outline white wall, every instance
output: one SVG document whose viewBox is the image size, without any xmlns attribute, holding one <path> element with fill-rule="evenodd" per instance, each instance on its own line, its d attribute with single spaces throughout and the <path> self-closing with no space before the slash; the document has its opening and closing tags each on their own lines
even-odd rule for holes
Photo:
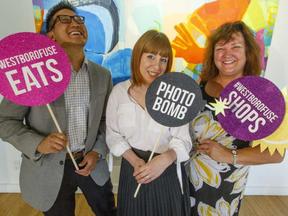
<svg viewBox="0 0 288 216">
<path fill-rule="evenodd" d="M 32 0 L 19 0 L 15 1 L 7 0 L 1 0 L 0 7 L 0 24 L 1 28 L 0 33 L 0 40 L 5 37 L 11 34 L 19 32 L 35 32 L 35 28 L 34 21 Z M 16 168 L 18 162 L 21 161 L 20 152 L 13 147 L 11 144 L 5 143 L 0 139 L 0 192 L 19 192 L 19 168 L 14 170 L 14 163 L 16 160 Z M 0 94 L 0 101 L 3 98 Z"/>
<path fill-rule="evenodd" d="M 284 0 L 280 0 L 279 10 L 278 12 L 275 29 L 270 50 L 269 59 L 267 69 L 266 76 L 281 88 L 288 84 L 288 48 L 287 44 L 288 34 L 288 12 L 288 1 Z M 254 167 L 252 167 L 247 187 L 245 194 L 274 195 L 288 195 L 288 174 L 287 170 L 288 164 L 288 158 L 287 156 L 282 164 L 270 165 L 265 165 Z M 13 33 L 25 31 L 35 32 L 32 4 L 32 0 L 19 0 L 15 1 L 9 0 L 1 0 L 0 7 L 0 24 L 1 28 L 0 35 L 0 40 L 5 37 Z M 19 170 L 15 170 L 14 164 L 15 160 L 17 168 L 17 161 L 21 161 L 20 153 L 9 144 L 0 140 L 0 192 L 19 192 Z M 117 174 L 120 170 L 118 165 L 113 174 L 112 179 L 113 183 L 117 186 Z M 0 100 L 2 100 L 2 96 L 0 94 Z M 116 163 L 119 164 L 119 159 Z"/>
</svg>

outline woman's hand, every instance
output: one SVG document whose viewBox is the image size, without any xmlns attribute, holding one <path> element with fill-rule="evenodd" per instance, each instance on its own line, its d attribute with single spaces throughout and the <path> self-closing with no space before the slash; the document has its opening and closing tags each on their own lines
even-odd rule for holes
<svg viewBox="0 0 288 216">
<path fill-rule="evenodd" d="M 277 151 L 272 155 L 270 154 L 268 149 L 267 149 L 262 152 L 260 151 L 260 147 L 258 144 L 258 146 L 251 148 L 253 147 L 248 147 L 241 149 L 237 149 L 237 164 L 248 165 L 258 165 L 270 163 L 279 163 L 283 161 L 284 157 L 285 156 L 282 157 Z M 197 152 L 208 155 L 210 157 L 214 160 L 218 162 L 233 164 L 233 155 L 231 151 L 231 149 L 228 149 L 223 146 L 215 141 L 209 140 L 204 140 L 199 146 Z"/>
<path fill-rule="evenodd" d="M 202 141 L 198 147 L 198 148 L 197 152 L 200 153 L 205 154 L 212 158 L 214 160 L 218 162 L 233 164 L 233 155 L 230 150 L 226 148 L 217 142 L 212 140 L 205 140 L 203 141 Z"/>
<path fill-rule="evenodd" d="M 140 158 L 138 158 L 134 160 L 133 163 L 134 164 L 130 164 L 134 167 L 134 173 L 138 171 L 142 166 L 146 164 L 144 160 Z"/>
<path fill-rule="evenodd" d="M 165 171 L 167 167 L 171 165 L 173 161 L 177 158 L 176 154 L 174 150 L 171 149 L 157 156 L 156 156 L 150 161 L 144 165 L 142 166 L 136 171 L 133 174 L 138 183 L 142 184 L 146 184 L 149 183 L 157 178 Z"/>
<path fill-rule="evenodd" d="M 131 149 L 127 150 L 121 155 L 134 167 L 134 172 L 138 170 L 141 166 L 145 165 L 145 161 L 137 156 Z"/>
</svg>

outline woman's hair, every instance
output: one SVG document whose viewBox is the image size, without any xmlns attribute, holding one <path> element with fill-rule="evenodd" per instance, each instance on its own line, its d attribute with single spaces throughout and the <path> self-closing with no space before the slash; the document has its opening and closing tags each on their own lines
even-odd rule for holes
<svg viewBox="0 0 288 216">
<path fill-rule="evenodd" d="M 205 55 L 203 61 L 203 67 L 202 71 L 200 75 L 201 80 L 206 81 L 213 79 L 219 75 L 219 71 L 214 62 L 214 52 L 215 46 L 218 42 L 222 40 L 226 42 L 233 40 L 233 36 L 238 34 L 242 34 L 245 42 L 245 46 L 246 62 L 244 68 L 244 72 L 243 76 L 252 75 L 256 76 L 260 76 L 261 72 L 261 51 L 260 47 L 256 41 L 254 35 L 252 31 L 245 23 L 241 21 L 236 21 L 238 22 L 228 23 L 224 24 L 221 26 L 211 34 L 206 43 L 207 47 Z"/>
<path fill-rule="evenodd" d="M 169 39 L 168 38 L 164 33 L 159 32 L 155 30 L 150 30 L 146 32 L 138 39 L 138 40 L 134 46 L 131 58 L 131 68 L 132 78 L 131 76 L 133 86 L 140 86 L 144 84 L 147 84 L 140 72 L 140 63 L 143 53 L 150 53 L 156 55 L 158 54 L 163 57 L 168 58 L 167 69 L 166 67 L 165 73 L 170 72 L 172 65 L 173 60 L 172 51 Z"/>
</svg>

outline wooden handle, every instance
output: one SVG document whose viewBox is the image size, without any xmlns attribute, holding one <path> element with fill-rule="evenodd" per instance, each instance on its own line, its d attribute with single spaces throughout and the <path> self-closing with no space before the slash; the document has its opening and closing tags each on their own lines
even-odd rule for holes
<svg viewBox="0 0 288 216">
<path fill-rule="evenodd" d="M 164 130 L 165 126 L 162 126 L 161 130 L 159 134 L 155 144 L 149 158 L 148 162 L 151 160 L 155 152 L 157 146 L 159 142 L 160 138 L 161 137 Z M 141 186 L 141 184 L 139 183 L 136 190 L 134 194 L 134 198 L 136 198 Z"/>
<path fill-rule="evenodd" d="M 50 104 L 46 104 L 48 109 L 55 124 L 57 128 L 58 132 L 63 134 L 61 129 L 56 118 L 55 117 L 55 116 L 50 106 Z M 71 158 L 76 169 L 77 170 L 79 170 L 78 166 L 70 149 L 69 145 L 67 145 L 67 150 L 70 156 L 70 158 Z"/>
</svg>

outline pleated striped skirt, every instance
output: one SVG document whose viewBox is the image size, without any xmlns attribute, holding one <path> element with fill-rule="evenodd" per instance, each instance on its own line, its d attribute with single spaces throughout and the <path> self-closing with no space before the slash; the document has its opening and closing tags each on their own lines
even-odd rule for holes
<svg viewBox="0 0 288 216">
<path fill-rule="evenodd" d="M 188 216 L 190 213 L 190 204 L 188 179 L 185 173 L 183 163 L 181 167 L 182 171 L 183 190 L 184 194 L 182 194 L 176 168 L 176 164 L 172 163 L 157 179 L 147 184 L 142 184 L 140 189 L 136 198 L 133 197 L 138 184 L 133 175 L 134 169 L 130 163 L 124 158 L 122 159 L 118 192 L 117 209 L 117 216 Z M 136 154 L 147 162 L 151 152 L 149 151 L 145 152 L 140 150 L 132 149 Z"/>
</svg>

